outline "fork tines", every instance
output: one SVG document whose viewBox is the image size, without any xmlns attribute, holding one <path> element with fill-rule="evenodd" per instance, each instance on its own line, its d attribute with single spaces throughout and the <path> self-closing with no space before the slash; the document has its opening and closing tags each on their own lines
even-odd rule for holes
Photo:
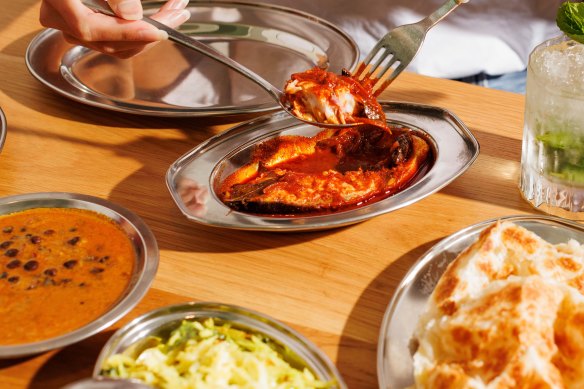
<svg viewBox="0 0 584 389">
<path fill-rule="evenodd" d="M 359 65 L 352 76 L 365 85 L 372 86 L 373 95 L 378 96 L 409 64 L 413 60 L 421 46 L 428 30 L 461 4 L 469 0 L 446 0 L 437 10 L 425 18 L 416 23 L 399 26 L 391 30 L 377 43 L 373 49 Z"/>
<path fill-rule="evenodd" d="M 361 63 L 359 63 L 353 77 L 359 81 L 371 84 L 374 96 L 379 95 L 393 80 L 403 69 L 408 64 L 403 64 L 389 48 L 383 42 L 379 42 Z"/>
</svg>

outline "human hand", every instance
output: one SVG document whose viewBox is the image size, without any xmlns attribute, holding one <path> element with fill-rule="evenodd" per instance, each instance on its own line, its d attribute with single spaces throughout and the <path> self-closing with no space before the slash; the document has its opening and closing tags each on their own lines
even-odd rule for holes
<svg viewBox="0 0 584 389">
<path fill-rule="evenodd" d="M 121 58 L 129 58 L 144 50 L 148 45 L 168 38 L 167 33 L 141 20 L 143 11 L 140 0 L 108 0 L 109 5 L 118 17 L 112 17 L 93 11 L 82 4 L 81 0 L 42 0 L 40 15 L 40 21 L 43 26 L 60 30 L 62 31 L 67 42 L 85 47 Z M 169 26 L 175 28 L 189 19 L 190 13 L 185 8 L 188 4 L 188 0 L 168 0 L 151 18 Z"/>
</svg>

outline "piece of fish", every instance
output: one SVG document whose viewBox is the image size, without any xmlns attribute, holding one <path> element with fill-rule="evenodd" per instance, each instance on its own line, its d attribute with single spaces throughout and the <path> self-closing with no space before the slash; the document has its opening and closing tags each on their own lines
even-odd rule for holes
<svg viewBox="0 0 584 389">
<path fill-rule="evenodd" d="M 430 146 L 423 138 L 408 130 L 387 128 L 370 124 L 363 124 L 356 127 L 337 130 L 327 129 L 312 137 L 294 136 L 283 136 L 271 139 L 258 145 L 252 155 L 250 162 L 233 173 L 218 185 L 217 192 L 224 203 L 236 210 L 260 214 L 284 215 L 328 213 L 356 206 L 386 197 L 405 188 L 431 160 Z"/>
<path fill-rule="evenodd" d="M 316 67 L 307 71 L 293 74 L 284 87 L 284 92 L 286 96 L 285 102 L 291 106 L 294 115 L 305 120 L 322 123 L 335 124 L 365 123 L 378 122 L 385 126 L 385 113 L 373 94 L 370 83 L 362 83 L 351 77 L 350 73 L 345 70 L 341 76 Z"/>
</svg>

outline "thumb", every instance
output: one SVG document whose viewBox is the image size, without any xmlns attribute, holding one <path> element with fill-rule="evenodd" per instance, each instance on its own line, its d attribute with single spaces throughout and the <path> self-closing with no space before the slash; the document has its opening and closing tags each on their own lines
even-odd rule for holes
<svg viewBox="0 0 584 389">
<path fill-rule="evenodd" d="M 142 6 L 140 0 L 109 0 L 108 2 L 113 11 L 121 18 L 128 20 L 138 20 L 142 19 L 143 15 L 143 11 Z"/>
</svg>

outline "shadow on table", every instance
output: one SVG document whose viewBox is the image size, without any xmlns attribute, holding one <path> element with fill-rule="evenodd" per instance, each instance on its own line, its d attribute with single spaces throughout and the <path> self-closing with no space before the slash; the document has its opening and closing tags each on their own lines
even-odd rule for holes
<svg viewBox="0 0 584 389">
<path fill-rule="evenodd" d="M 186 218 L 175 204 L 166 186 L 165 181 L 166 168 L 158 171 L 152 171 L 153 166 L 145 162 L 144 166 L 121 182 L 110 192 L 109 200 L 133 210 L 132 201 L 136 192 L 144 194 L 142 201 L 153 205 L 147 208 L 141 207 L 139 214 L 154 232 L 161 250 L 172 250 L 193 253 L 233 253 L 260 250 L 266 250 L 293 245 L 301 244 L 308 241 L 317 240 L 327 235 L 337 233 L 345 228 L 351 228 L 351 226 L 311 232 L 276 232 L 246 231 L 208 226 L 197 223 Z M 149 181 L 146 188 L 143 178 L 144 173 L 161 179 Z M 181 154 L 176 154 L 168 164 L 169 166 Z M 138 142 L 142 145 L 137 147 L 142 148 L 144 142 Z"/>
<path fill-rule="evenodd" d="M 292 233 L 247 231 L 206 226 L 187 219 L 175 204 L 167 187 L 165 179 L 167 170 L 175 160 L 195 146 L 185 141 L 161 139 L 154 137 L 142 137 L 138 141 L 116 147 L 115 151 L 122 156 L 136 159 L 142 164 L 141 168 L 127 177 L 112 189 L 108 199 L 139 214 L 152 230 L 156 237 L 161 250 L 177 250 L 191 253 L 208 252 L 214 253 L 237 252 L 244 252 L 252 250 L 265 250 L 297 244 L 320 238 L 325 235 L 335 233 L 346 227 L 314 232 L 296 232 Z M 155 164 L 143 159 L 143 155 L 152 155 L 160 162 Z M 202 142 L 201 134 L 190 136 L 194 143 Z M 139 207 L 134 206 L 137 200 L 143 204 Z M 145 176 L 154 178 L 151 180 L 144 180 Z"/>
<path fill-rule="evenodd" d="M 437 239 L 426 243 L 404 254 L 391 264 L 369 283 L 354 306 L 346 322 L 341 336 L 337 358 L 337 365 L 349 388 L 378 388 L 377 373 L 377 354 L 378 338 L 383 318 L 388 305 L 399 284 L 410 268 L 420 257 L 441 239 Z M 356 366 L 366 367 L 365 370 L 355 371 Z M 358 365 L 354 361 L 360 361 Z M 363 338 L 375 340 L 367 340 Z"/>
<path fill-rule="evenodd" d="M 115 330 L 107 330 L 78 343 L 66 347 L 54 353 L 50 358 L 46 360 L 32 378 L 28 389 L 58 389 L 70 383 L 92 376 L 94 366 L 100 351 Z M 31 357 L 0 361 L 0 369 L 9 367 L 36 357 Z"/>
<path fill-rule="evenodd" d="M 340 229 L 315 232 L 295 233 L 277 233 L 231 230 L 205 226 L 189 220 L 183 215 L 175 204 L 166 186 L 165 176 L 170 165 L 181 156 L 221 130 L 207 126 L 201 131 L 182 131 L 184 138 L 163 138 L 159 136 L 144 135 L 129 143 L 115 144 L 102 143 L 93 139 L 79 138 L 74 134 L 53 133 L 34 129 L 13 126 L 9 129 L 10 133 L 22 132 L 35 137 L 58 138 L 62 141 L 87 146 L 106 148 L 110 152 L 139 162 L 141 167 L 127 176 L 110 191 L 108 200 L 131 210 L 143 219 L 153 231 L 157 239 L 160 249 L 187 251 L 192 253 L 203 252 L 238 252 L 262 249 L 268 249 L 297 244 L 310 240 L 317 239 Z M 99 125 L 115 120 L 117 114 L 113 114 L 95 119 L 94 124 Z M 39 187 L 39 191 L 55 189 Z"/>
<path fill-rule="evenodd" d="M 533 208 L 522 197 L 518 186 L 520 171 L 521 147 L 521 140 L 510 137 L 502 136 L 482 131 L 473 131 L 481 146 L 480 155 L 469 170 L 443 189 L 441 189 L 441 193 L 456 197 L 471 199 L 475 201 L 491 204 L 521 212 L 533 212 Z"/>
</svg>

